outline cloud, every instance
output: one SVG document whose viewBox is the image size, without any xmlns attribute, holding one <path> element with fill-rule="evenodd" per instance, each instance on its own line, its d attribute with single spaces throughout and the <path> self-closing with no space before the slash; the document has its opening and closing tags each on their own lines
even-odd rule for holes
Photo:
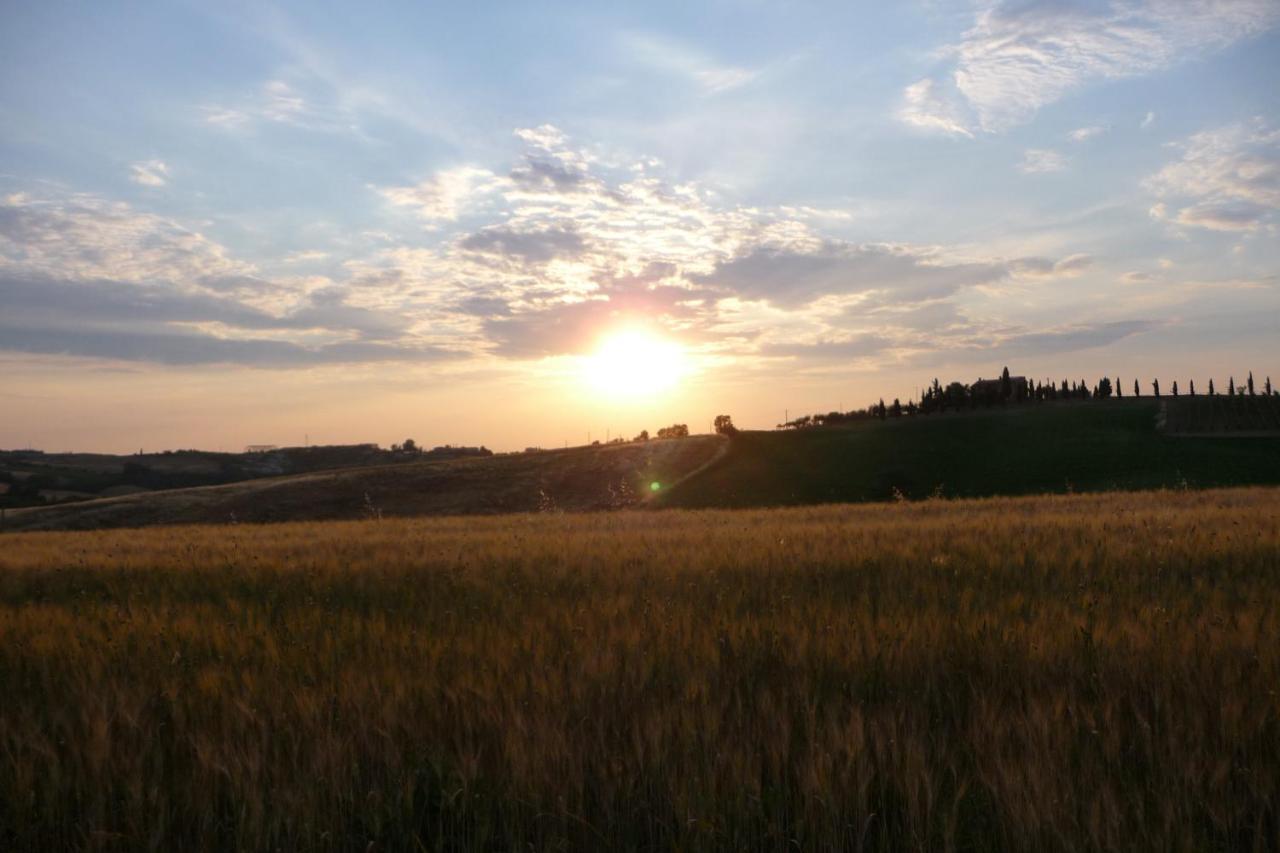
<svg viewBox="0 0 1280 853">
<path fill-rule="evenodd" d="M 432 347 L 414 348 L 374 342 L 346 341 L 308 347 L 288 341 L 263 339 L 230 339 L 183 331 L 42 328 L 27 326 L 12 326 L 0 320 L 0 350 L 35 354 L 152 363 L 174 366 L 230 365 L 276 369 L 312 367 L 339 364 L 389 362 L 436 362 L 458 358 L 462 354 Z"/>
<path fill-rule="evenodd" d="M 318 262 L 326 259 L 330 256 L 328 252 L 317 250 L 294 251 L 281 259 L 282 263 L 288 264 Z"/>
<path fill-rule="evenodd" d="M 975 348 L 994 350 L 1007 357 L 1022 356 L 1026 357 L 1079 351 L 1107 346 L 1129 337 L 1158 328 L 1159 324 L 1144 320 L 1125 320 L 1088 324 L 1077 324 L 1044 331 L 1015 333 L 998 339 L 988 345 L 979 345 Z"/>
<path fill-rule="evenodd" d="M 1221 231 L 1251 231 L 1262 227 L 1273 220 L 1280 203 L 1280 130 L 1271 129 L 1259 120 L 1251 124 L 1238 124 L 1198 133 L 1174 147 L 1182 156 L 1147 179 L 1143 185 L 1161 200 L 1151 208 L 1152 216 L 1183 225 Z"/>
<path fill-rule="evenodd" d="M 459 242 L 461 249 L 516 260 L 528 264 L 544 263 L 557 258 L 575 258 L 581 256 L 587 246 L 583 237 L 573 229 L 563 226 L 527 231 L 520 231 L 507 226 L 492 226 L 471 234 Z"/>
<path fill-rule="evenodd" d="M 347 304 L 347 291 L 338 287 L 315 292 L 288 311 L 274 315 L 229 297 L 162 284 L 139 284 L 108 280 L 81 281 L 0 272 L 0 300 L 7 308 L 0 322 L 0 350 L 190 365 L 219 363 L 254 364 L 265 367 L 294 367 L 350 361 L 416 360 L 457 356 L 461 354 L 414 341 L 403 335 L 410 323 L 400 316 Z"/>
<path fill-rule="evenodd" d="M 466 346 L 444 345 L 439 334 L 421 334 L 414 328 L 421 315 L 407 316 L 385 293 L 374 294 L 318 277 L 298 279 L 265 279 L 253 265 L 231 258 L 224 247 L 175 222 L 84 194 L 42 199 L 13 193 L 0 204 L 0 349 L 158 362 L 167 364 L 247 363 L 260 356 L 262 366 L 301 366 L 349 360 L 420 359 L 466 350 Z"/>
<path fill-rule="evenodd" d="M 130 168 L 130 179 L 137 184 L 150 187 L 160 187 L 166 185 L 169 173 L 169 168 L 165 163 L 159 160 L 150 160 L 132 164 Z"/>
<path fill-rule="evenodd" d="M 1108 128 L 1104 126 L 1086 126 L 1071 131 L 1067 136 L 1074 142 L 1081 143 L 1107 132 Z"/>
<path fill-rule="evenodd" d="M 886 244 L 857 245 L 828 240 L 813 246 L 792 247 L 754 246 L 747 252 L 718 264 L 713 273 L 692 277 L 695 282 L 743 299 L 764 300 L 781 307 L 803 306 L 823 297 L 875 293 L 880 295 L 882 303 L 918 303 L 948 297 L 963 289 L 992 284 L 1019 274 L 1042 276 L 1054 274 L 1073 275 L 1090 263 L 1088 256 L 1076 255 L 1057 263 L 1041 258 L 972 261 L 949 259 L 934 249 Z"/>
<path fill-rule="evenodd" d="M 383 240 L 357 257 L 327 257 L 327 275 L 278 275 L 234 257 L 225 247 L 178 222 L 83 194 L 41 199 L 15 194 L 0 202 L 0 349 L 179 365 L 250 364 L 281 369 L 366 361 L 431 362 L 453 359 L 538 359 L 583 352 L 613 326 L 643 324 L 699 349 L 751 357 L 790 354 L 794 359 L 894 358 L 995 338 L 995 332 L 960 315 L 955 303 L 966 295 L 1010 286 L 1033 287 L 1087 270 L 1088 256 L 1002 258 L 967 249 L 887 243 L 852 243 L 825 236 L 803 206 L 756 208 L 727 203 L 710 186 L 665 180 L 660 164 L 602 161 L 551 125 L 518 130 L 523 149 L 509 164 L 452 166 L 409 186 L 375 188 L 388 205 L 409 207 L 444 233 L 428 247 Z M 320 255 L 284 255 L 274 272 Z"/>
<path fill-rule="evenodd" d="M 1093 257 L 1087 254 L 1076 253 L 1055 261 L 1049 259 L 1036 257 L 1027 257 L 1015 259 L 1007 263 L 1007 268 L 1010 274 L 1035 278 L 1055 277 L 1060 278 L 1073 278 L 1093 265 Z"/>
<path fill-rule="evenodd" d="M 485 337 L 492 343 L 494 353 L 506 358 L 528 359 L 585 352 L 613 327 L 654 324 L 661 319 L 684 321 L 675 325 L 684 326 L 686 337 L 705 337 L 711 316 L 711 308 L 685 304 L 690 292 L 680 287 L 650 287 L 637 280 L 615 283 L 600 293 L 598 297 L 578 302 L 557 302 L 532 310 L 507 310 L 501 314 L 487 317 L 484 322 Z M 668 334 L 679 334 L 678 330 L 668 329 Z"/>
<path fill-rule="evenodd" d="M 939 72 L 907 87 L 900 117 L 911 124 L 952 133 L 1001 132 L 1028 121 L 1039 109 L 1084 86 L 1101 81 L 1151 73 L 1270 29 L 1280 18 L 1280 6 L 1272 0 L 1054 0 L 1025 0 L 984 4 L 959 42 L 944 49 L 945 65 Z"/>
<path fill-rule="evenodd" d="M 704 95 L 716 95 L 748 84 L 758 76 L 758 71 L 715 62 L 693 48 L 675 41 L 650 34 L 631 33 L 624 36 L 621 41 L 622 51 L 634 61 L 652 70 L 682 76 L 696 84 Z"/>
<path fill-rule="evenodd" d="M 1048 149 L 1027 149 L 1024 153 L 1023 159 L 1017 168 L 1025 174 L 1039 174 L 1056 172 L 1064 170 L 1067 166 L 1067 159 L 1059 152 Z"/>
<path fill-rule="evenodd" d="M 799 359 L 809 361 L 834 361 L 845 362 L 884 354 L 902 344 L 896 338 L 878 334 L 861 334 L 838 339 L 823 339 L 808 343 L 766 343 L 759 348 L 759 354 L 765 357 Z"/>
<path fill-rule="evenodd" d="M 1144 130 L 1149 128 L 1154 122 L 1156 118 L 1156 112 L 1148 111 L 1140 123 L 1139 127 Z"/>
<path fill-rule="evenodd" d="M 172 220 L 136 211 L 125 204 L 108 202 L 93 196 L 79 194 L 50 199 L 36 199 L 18 194 L 0 200 L 0 259 L 9 265 L 50 275 L 141 281 L 158 279 L 188 281 L 251 275 L 252 267 L 229 257 L 223 247 Z"/>
<path fill-rule="evenodd" d="M 898 114 L 900 120 L 918 128 L 972 138 L 974 134 L 969 128 L 970 120 L 969 114 L 958 94 L 954 90 L 943 92 L 943 81 L 925 78 L 907 87 Z"/>
<path fill-rule="evenodd" d="M 511 179 L 488 192 L 490 224 L 462 232 L 436 250 L 388 253 L 385 270 L 372 266 L 360 274 L 372 281 L 389 274 L 405 298 L 427 298 L 470 330 L 476 345 L 501 358 L 532 359 L 585 351 L 604 327 L 640 321 L 677 334 L 690 345 L 746 347 L 748 353 L 779 352 L 788 341 L 776 335 L 796 333 L 790 343 L 823 344 L 803 352 L 832 354 L 882 333 L 856 324 L 896 328 L 903 336 L 917 326 L 913 350 L 934 349 L 938 342 L 920 338 L 919 329 L 935 321 L 958 331 L 965 323 L 951 301 L 965 292 L 1020 282 L 1033 284 L 1080 275 L 1093 262 L 1089 256 L 998 258 L 969 252 L 965 257 L 941 247 L 845 242 L 820 235 L 799 208 L 752 209 L 726 205 L 698 184 L 669 184 L 658 177 L 655 163 L 638 170 L 602 164 L 581 150 L 558 128 L 545 125 L 516 133 L 528 147 L 508 174 Z"/>
<path fill-rule="evenodd" d="M 486 169 L 470 165 L 464 165 L 441 171 L 414 186 L 380 188 L 381 194 L 395 205 L 414 207 L 420 216 L 429 222 L 444 221 L 456 221 L 460 215 L 474 209 L 486 198 L 506 185 L 505 181 Z"/>
<path fill-rule="evenodd" d="M 358 114 L 326 81 L 314 77 L 304 82 L 291 82 L 279 79 L 267 80 L 255 90 L 231 104 L 206 104 L 199 109 L 206 124 L 229 132 L 274 125 L 326 133 L 352 133 L 363 137 Z M 307 92 L 302 91 L 298 86 L 304 86 Z"/>
</svg>

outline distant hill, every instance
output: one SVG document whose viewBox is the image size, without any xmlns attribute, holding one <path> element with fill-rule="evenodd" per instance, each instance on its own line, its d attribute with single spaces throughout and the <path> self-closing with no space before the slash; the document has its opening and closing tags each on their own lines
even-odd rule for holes
<svg viewBox="0 0 1280 853">
<path fill-rule="evenodd" d="M 218 486 L 153 492 L 7 512 L 5 530 L 80 529 L 161 524 L 251 522 L 393 516 L 616 509 L 631 507 L 743 507 L 954 497 L 1268 484 L 1280 484 L 1280 437 L 1255 418 L 1222 414 L 1249 409 L 1241 404 L 1213 404 L 1211 417 L 1203 413 L 1210 404 L 1146 399 L 1035 403 L 796 430 L 740 433 L 732 439 L 710 436 L 471 458 L 429 458 L 262 478 Z M 1165 431 L 1171 423 L 1192 423 L 1198 429 L 1191 438 Z M 312 459 L 355 460 L 339 454 Z"/>
<path fill-rule="evenodd" d="M 373 444 L 269 448 L 256 452 L 230 453 L 196 450 L 183 450 L 123 455 L 84 453 L 49 453 L 27 450 L 0 450 L 0 508 L 15 508 L 149 491 L 225 484 L 266 477 L 354 467 L 397 464 L 426 460 L 435 461 L 469 455 L 490 455 L 484 448 L 439 447 L 422 453 L 382 449 Z"/>
<path fill-rule="evenodd" d="M 392 465 L 377 465 L 256 479 L 224 485 L 131 494 L 112 498 L 6 511 L 4 530 L 85 529 L 195 523 L 259 522 L 322 519 L 355 519 L 364 517 L 610 509 L 645 503 L 715 458 L 729 443 L 719 436 L 694 436 L 689 438 L 478 457 L 424 458 Z"/>
<path fill-rule="evenodd" d="M 1170 400 L 1143 399 L 1010 405 L 964 412 L 866 421 L 847 426 L 739 434 L 721 459 L 659 500 L 662 506 L 699 507 L 737 507 L 890 500 L 897 494 L 914 500 L 938 493 L 952 498 L 1123 489 L 1175 488 L 1280 483 L 1280 436 L 1236 437 L 1225 431 L 1210 437 L 1185 438 L 1167 434 L 1156 427 L 1161 408 L 1178 410 Z"/>
</svg>

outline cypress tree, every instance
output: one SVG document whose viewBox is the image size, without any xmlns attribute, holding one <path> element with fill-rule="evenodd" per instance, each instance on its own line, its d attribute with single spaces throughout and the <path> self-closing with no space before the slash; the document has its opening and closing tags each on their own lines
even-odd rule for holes
<svg viewBox="0 0 1280 853">
<path fill-rule="evenodd" d="M 1133 392 L 1134 397 L 1140 397 L 1140 389 L 1139 382 L 1136 378 L 1134 381 Z"/>
<path fill-rule="evenodd" d="M 1189 394 L 1192 398 L 1196 396 L 1194 381 L 1192 378 L 1189 383 Z"/>
<path fill-rule="evenodd" d="M 1235 390 L 1234 381 L 1233 377 L 1229 377 L 1229 383 L 1228 396 L 1235 396 Z"/>
<path fill-rule="evenodd" d="M 1116 394 L 1117 398 L 1122 398 L 1123 394 L 1121 381 L 1118 376 L 1115 381 L 1115 386 Z"/>
<path fill-rule="evenodd" d="M 1251 370 L 1250 370 L 1248 374 L 1247 383 L 1247 389 L 1249 396 L 1255 396 L 1255 388 Z"/>
<path fill-rule="evenodd" d="M 1160 390 L 1159 383 L 1158 379 L 1154 379 L 1152 385 L 1153 383 L 1153 391 L 1156 398 L 1160 398 Z"/>
<path fill-rule="evenodd" d="M 1214 383 L 1212 378 L 1210 378 L 1208 388 L 1208 396 L 1215 396 L 1216 394 Z"/>
<path fill-rule="evenodd" d="M 1172 384 L 1171 392 L 1173 397 L 1179 397 L 1178 383 L 1175 379 Z"/>
<path fill-rule="evenodd" d="M 1272 396 L 1272 390 L 1271 381 L 1268 375 L 1265 380 L 1264 391 L 1267 396 Z"/>
</svg>

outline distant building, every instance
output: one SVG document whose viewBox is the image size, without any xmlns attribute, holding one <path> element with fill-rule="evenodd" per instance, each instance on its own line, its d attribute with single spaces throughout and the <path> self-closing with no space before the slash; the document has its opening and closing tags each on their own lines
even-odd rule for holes
<svg viewBox="0 0 1280 853">
<path fill-rule="evenodd" d="M 1001 378 L 989 379 L 980 378 L 971 385 L 970 390 L 972 399 L 980 401 L 999 401 L 1002 397 L 1001 389 L 1003 380 Z M 1010 376 L 1010 398 L 1014 400 L 1022 400 L 1028 396 L 1029 384 L 1027 379 L 1023 376 Z"/>
<path fill-rule="evenodd" d="M 278 445 L 268 444 L 255 444 L 245 446 L 245 453 L 263 453 L 273 451 L 278 449 Z"/>
</svg>

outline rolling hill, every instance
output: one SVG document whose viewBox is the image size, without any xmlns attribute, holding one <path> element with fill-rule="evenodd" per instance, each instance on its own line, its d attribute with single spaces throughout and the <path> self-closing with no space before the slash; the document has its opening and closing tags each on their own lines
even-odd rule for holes
<svg viewBox="0 0 1280 853">
<path fill-rule="evenodd" d="M 4 523 L 5 530 L 86 529 L 174 524 L 246 522 L 541 511 L 614 509 L 644 503 L 717 457 L 729 443 L 716 435 L 481 457 L 418 461 L 255 479 L 230 484 L 134 494 L 119 497 L 7 511 Z"/>
<path fill-rule="evenodd" d="M 738 435 L 722 458 L 660 499 L 662 506 L 697 507 L 744 507 L 889 500 L 899 494 L 912 500 L 934 495 L 960 497 L 1280 483 L 1280 437 L 1255 435 L 1184 438 L 1167 434 L 1156 426 L 1162 402 L 1146 399 L 1024 405 L 784 432 L 745 432 Z"/>
<path fill-rule="evenodd" d="M 247 522 L 624 508 L 633 506 L 702 508 L 755 507 L 908 499 L 1280 484 L 1280 436 L 1253 431 L 1184 436 L 1169 433 L 1158 424 L 1188 417 L 1172 401 L 1126 400 L 1026 405 L 790 431 L 742 432 L 731 440 L 713 436 L 470 458 L 424 460 L 300 473 L 207 487 L 159 491 L 7 512 L 4 530 L 83 529 L 163 524 Z"/>
</svg>

